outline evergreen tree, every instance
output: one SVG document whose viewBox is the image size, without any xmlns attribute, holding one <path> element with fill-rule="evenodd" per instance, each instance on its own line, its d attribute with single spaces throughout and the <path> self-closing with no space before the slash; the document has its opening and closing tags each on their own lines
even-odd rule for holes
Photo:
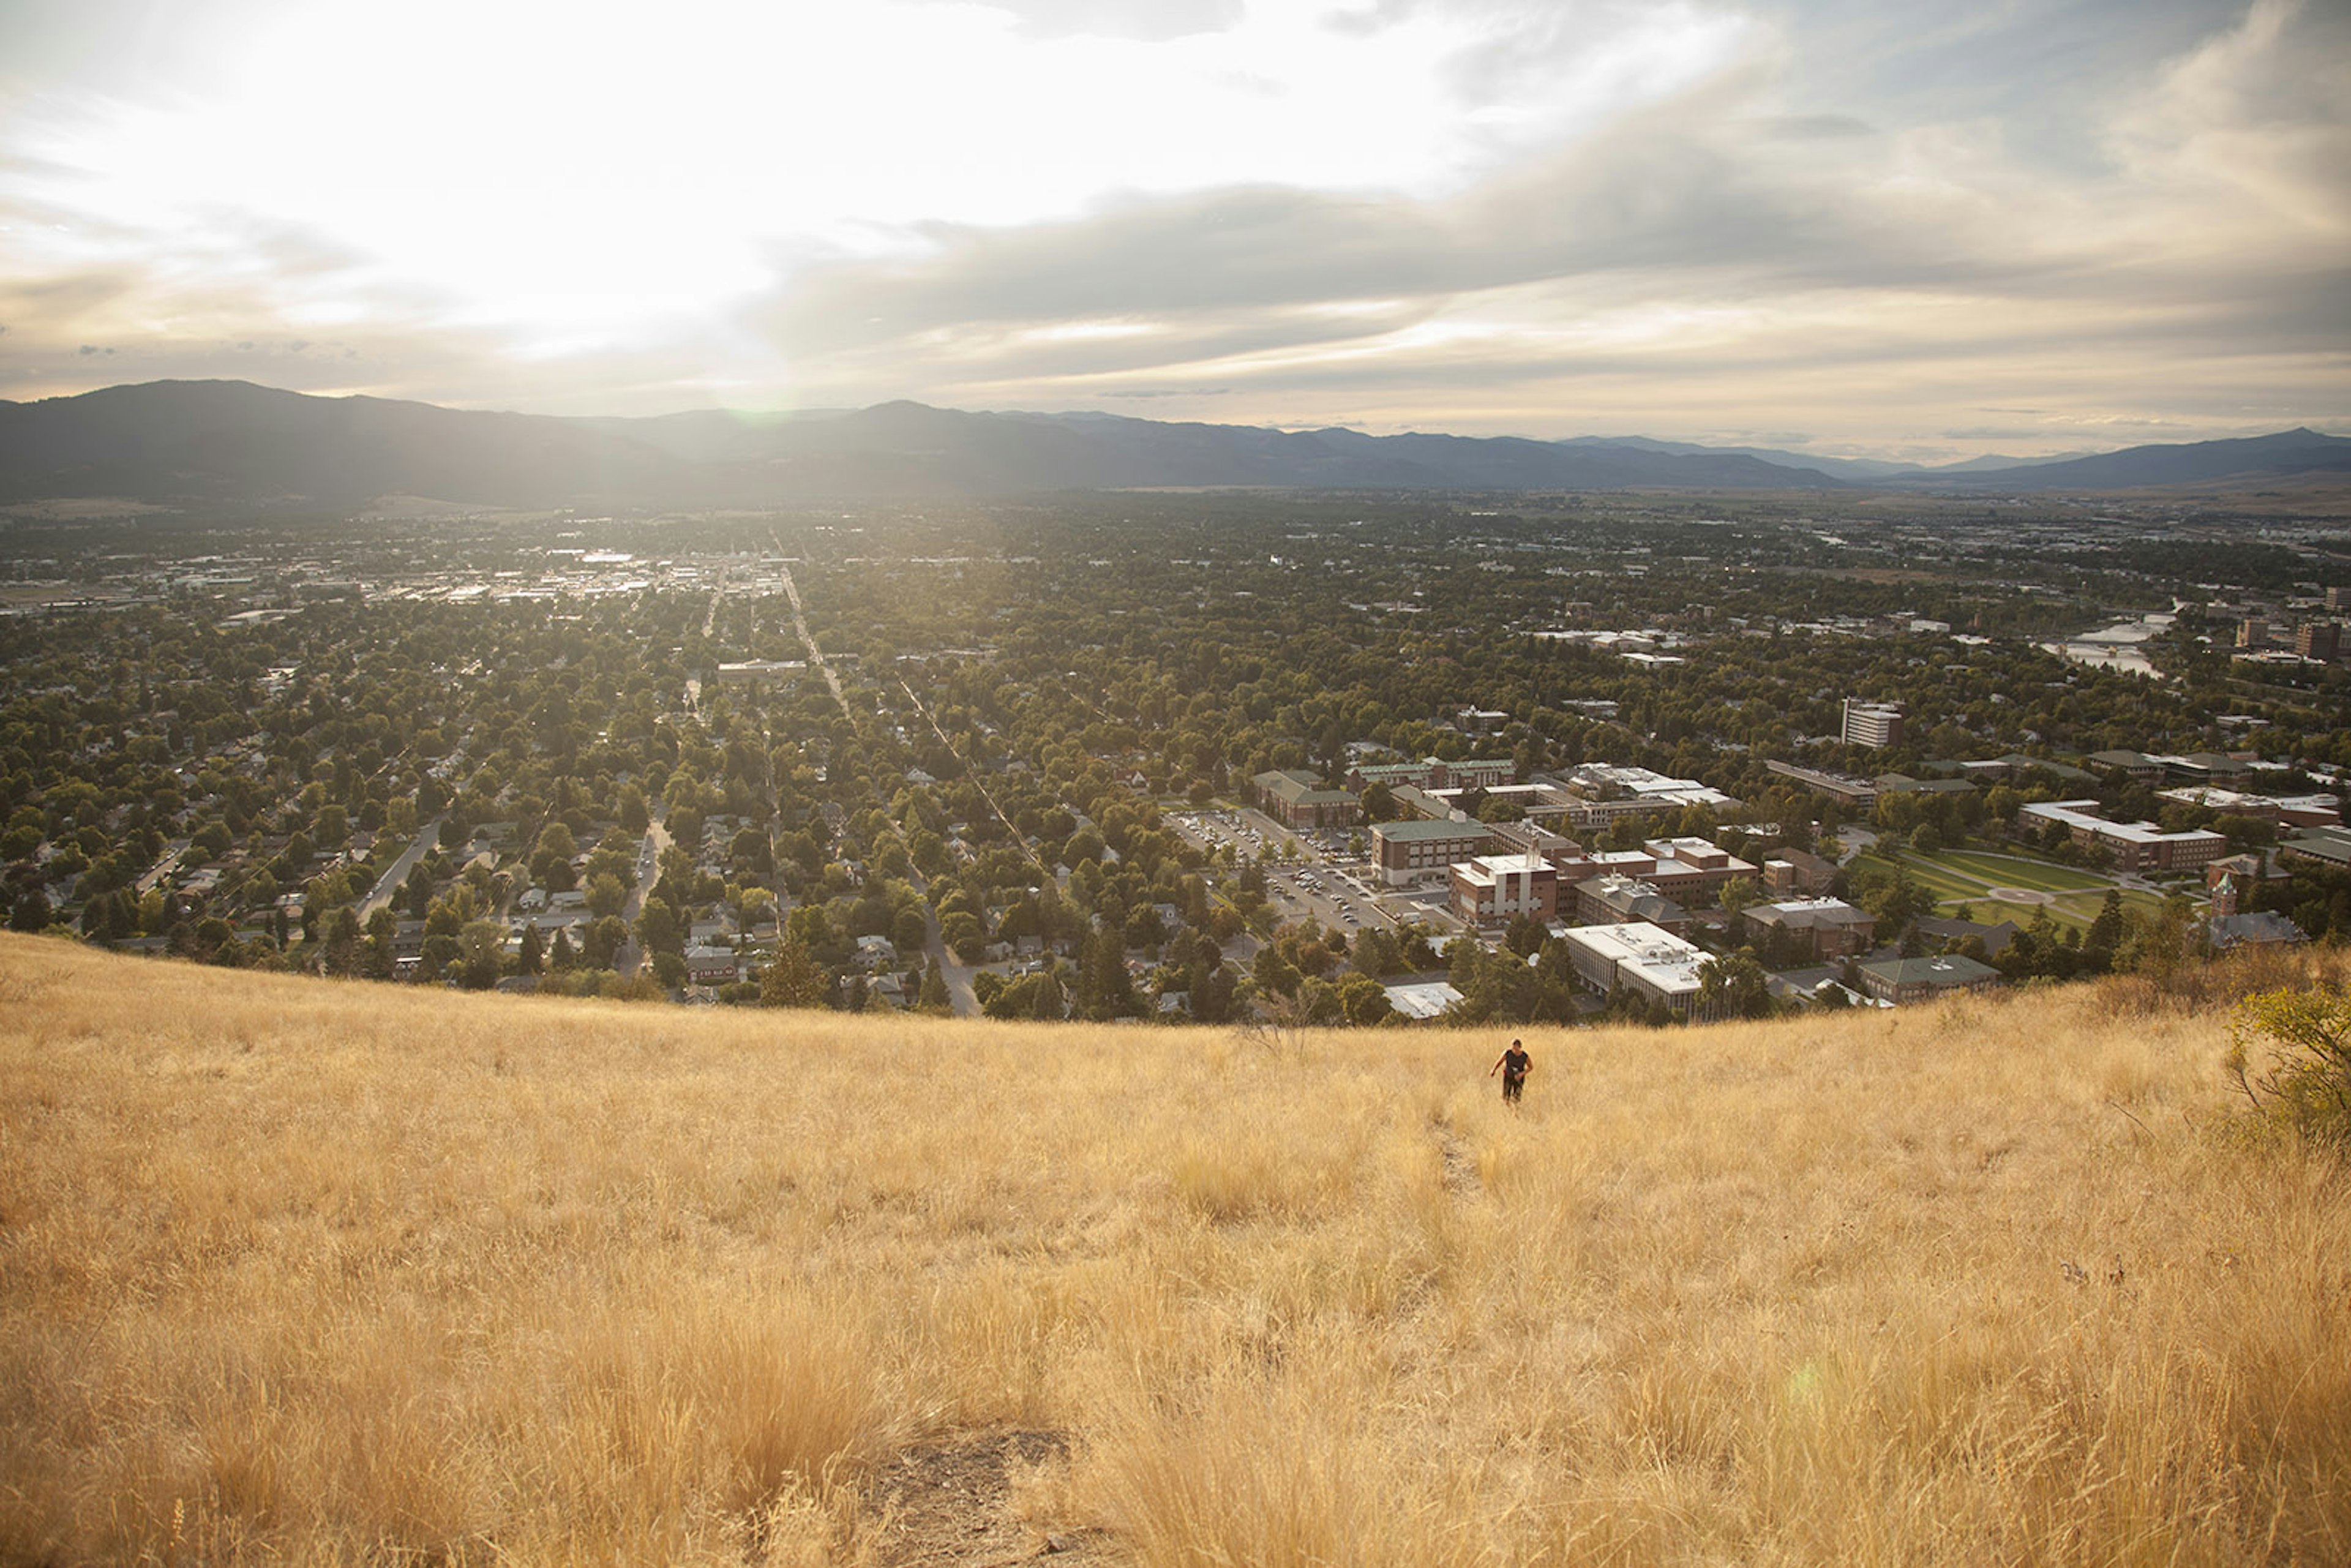
<svg viewBox="0 0 2351 1568">
<path fill-rule="evenodd" d="M 944 977 L 936 964 L 933 963 L 926 967 L 918 994 L 917 1010 L 925 1014 L 948 1017 L 953 1011 L 950 992 Z"/>
<path fill-rule="evenodd" d="M 833 989 L 830 976 L 816 963 L 804 944 L 788 936 L 778 946 L 775 959 L 761 975 L 760 998 L 762 1006 L 811 1009 L 830 1006 Z"/>
</svg>

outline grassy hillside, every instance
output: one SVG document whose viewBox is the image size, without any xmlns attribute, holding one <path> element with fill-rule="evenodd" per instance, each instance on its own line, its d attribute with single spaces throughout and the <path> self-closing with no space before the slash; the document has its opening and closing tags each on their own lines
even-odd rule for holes
<svg viewBox="0 0 2351 1568">
<path fill-rule="evenodd" d="M 1530 1033 L 1537 1070 L 1520 1113 L 1483 1077 L 1503 1038 L 1423 1031 L 1251 1040 L 1231 1034 L 664 1009 L 343 986 L 119 959 L 51 940 L 0 938 L 0 1562 L 915 1563 L 1021 1561 L 1222 1564 L 2343 1563 L 2351 1555 L 2351 1201 L 2325 1165 L 2223 1135 L 2219 1018 L 2120 1011 L 2112 988 L 1704 1031 Z"/>
</svg>

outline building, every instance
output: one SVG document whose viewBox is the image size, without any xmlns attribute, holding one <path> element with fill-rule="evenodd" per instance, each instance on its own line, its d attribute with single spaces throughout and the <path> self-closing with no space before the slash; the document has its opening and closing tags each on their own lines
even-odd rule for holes
<svg viewBox="0 0 2351 1568">
<path fill-rule="evenodd" d="M 1899 745 L 1903 737 L 1904 716 L 1900 708 L 1895 705 L 1865 703 L 1848 697 L 1844 703 L 1841 737 L 1845 744 L 1871 748 L 1883 748 Z"/>
<path fill-rule="evenodd" d="M 1741 919 L 1758 945 L 1776 939 L 1783 945 L 1787 962 L 1830 961 L 1865 953 L 1875 944 L 1875 918 L 1865 912 L 1834 897 L 1751 905 L 1741 913 Z"/>
<path fill-rule="evenodd" d="M 2302 623 L 2297 629 L 2295 636 L 2295 651 L 2303 658 L 2329 663 L 2336 659 L 2341 650 L 2341 626 L 2336 622 L 2314 621 Z"/>
<path fill-rule="evenodd" d="M 2351 869 L 2351 830 L 2340 828 L 2318 828 L 2295 833 L 2280 841 L 2279 850 L 2280 858 L 2299 860 L 2342 869 Z"/>
<path fill-rule="evenodd" d="M 1314 774 L 1294 769 L 1262 772 L 1251 779 L 1257 804 L 1265 813 L 1293 831 L 1308 831 L 1354 825 L 1362 821 L 1362 801 L 1345 790 L 1322 789 Z"/>
<path fill-rule="evenodd" d="M 1767 896 L 1783 900 L 1802 896 L 1825 894 L 1838 872 L 1834 862 L 1813 853 L 1789 846 L 1772 852 L 1761 865 L 1761 885 Z"/>
<path fill-rule="evenodd" d="M 1466 734 L 1489 734 L 1499 732 L 1510 723 L 1510 714 L 1506 711 L 1465 707 L 1456 712 L 1453 722 L 1456 727 Z"/>
<path fill-rule="evenodd" d="M 2220 833 L 2202 829 L 2167 833 L 2152 822 L 2116 823 L 2097 815 L 2098 803 L 2095 799 L 2025 805 L 2019 814 L 2019 827 L 2030 831 L 2053 822 L 2066 828 L 2074 842 L 2087 847 L 2103 847 L 2113 853 L 2116 869 L 2126 872 L 2182 870 L 2199 867 L 2228 852 L 2227 840 Z"/>
<path fill-rule="evenodd" d="M 1629 815 L 1675 813 L 1694 805 L 1719 811 L 1735 809 L 1740 801 L 1695 779 L 1672 779 L 1641 768 L 1584 763 L 1559 781 L 1568 794 L 1566 820 L 1576 831 L 1600 830 L 1617 819 Z"/>
<path fill-rule="evenodd" d="M 1443 876 L 1454 863 L 1475 858 L 1487 851 L 1494 836 L 1483 823 L 1465 821 L 1440 819 L 1381 823 L 1373 827 L 1373 859 L 1384 881 L 1391 885 L 1405 885 L 1426 877 Z"/>
<path fill-rule="evenodd" d="M 2292 919 L 2273 912 L 2262 911 L 2213 916 L 2207 925 L 2213 946 L 2220 951 L 2245 946 L 2281 946 L 2307 942 L 2307 936 Z"/>
<path fill-rule="evenodd" d="M 1756 878 L 1760 868 L 1708 840 L 1694 835 L 1646 841 L 1644 848 L 1655 862 L 1645 876 L 1661 892 L 1688 904 L 1712 901 L 1725 883 L 1740 877 Z"/>
<path fill-rule="evenodd" d="M 1858 967 L 1865 992 L 1874 998 L 1898 1006 L 1910 1005 L 1957 992 L 1980 992 L 2000 984 L 1999 971 L 1973 959 L 1956 954 L 1931 957 L 1883 959 L 1861 963 Z"/>
<path fill-rule="evenodd" d="M 1447 981 L 1405 983 L 1383 987 L 1389 1004 L 1397 1014 L 1411 1019 L 1425 1020 L 1440 1018 L 1447 1009 L 1464 999 L 1461 992 Z"/>
<path fill-rule="evenodd" d="M 738 662 L 722 663 L 716 668 L 716 681 L 719 685 L 754 688 L 777 685 L 794 679 L 805 672 L 807 665 L 803 661 L 750 660 Z"/>
<path fill-rule="evenodd" d="M 1874 805 L 1877 793 L 1876 785 L 1867 780 L 1844 774 L 1806 768 L 1775 759 L 1766 761 L 1766 768 L 1771 773 L 1792 779 L 1816 792 L 1846 806 L 1865 808 Z"/>
<path fill-rule="evenodd" d="M 739 956 L 733 948 L 713 946 L 694 946 L 685 949 L 684 956 L 689 983 L 699 985 L 735 984 L 740 977 Z"/>
<path fill-rule="evenodd" d="M 1359 763 L 1350 767 L 1345 777 L 1351 786 L 1359 789 L 1378 782 L 1395 789 L 1407 787 L 1426 790 L 1489 788 L 1515 781 L 1517 766 L 1512 758 L 1478 758 L 1450 761 L 1427 757 L 1419 760 L 1391 763 Z"/>
<path fill-rule="evenodd" d="M 2341 800 L 2334 795 L 2310 795 L 2289 797 L 2263 796 L 2207 785 L 2187 785 L 2158 791 L 2158 799 L 2209 808 L 2217 813 L 2247 817 L 2297 827 L 2321 827 L 2339 824 L 2341 818 Z"/>
<path fill-rule="evenodd" d="M 2161 761 L 2133 750 L 2117 748 L 2092 753 L 2084 759 L 2092 768 L 2111 774 L 2117 774 L 2136 783 L 2153 784 L 2162 780 L 2165 769 Z"/>
<path fill-rule="evenodd" d="M 1580 982 L 1603 997 L 1621 989 L 1653 1002 L 1661 1002 L 1677 1013 L 1687 1013 L 1699 987 L 1699 971 L 1708 955 L 1687 940 L 1645 922 L 1573 927 L 1558 934 Z"/>
<path fill-rule="evenodd" d="M 1557 914 L 1559 873 L 1540 853 L 1525 852 L 1478 857 L 1451 865 L 1449 873 L 1452 910 L 1458 918 L 1472 925 L 1499 925 L 1525 915 L 1547 923 Z"/>
<path fill-rule="evenodd" d="M 1928 915 L 1917 918 L 1913 925 L 1921 936 L 1950 947 L 1956 947 L 1970 940 L 1980 941 L 1985 957 L 1997 957 L 2018 934 L 2019 928 L 2012 920 L 1986 924 L 1949 917 Z"/>
<path fill-rule="evenodd" d="M 1603 873 L 1574 883 L 1574 919 L 1582 926 L 1642 922 L 1677 936 L 1687 930 L 1691 920 L 1683 906 L 1647 883 L 1622 873 Z"/>
</svg>

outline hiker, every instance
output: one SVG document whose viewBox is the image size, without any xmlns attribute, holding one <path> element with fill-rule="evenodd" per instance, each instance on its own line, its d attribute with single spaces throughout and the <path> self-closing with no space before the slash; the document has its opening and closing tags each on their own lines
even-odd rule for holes
<svg viewBox="0 0 2351 1568">
<path fill-rule="evenodd" d="M 1521 1099 L 1525 1079 L 1531 1069 L 1531 1059 L 1520 1040 L 1515 1039 L 1489 1070 L 1489 1079 L 1499 1071 L 1502 1073 L 1502 1092 L 1505 1103 L 1515 1104 Z"/>
</svg>

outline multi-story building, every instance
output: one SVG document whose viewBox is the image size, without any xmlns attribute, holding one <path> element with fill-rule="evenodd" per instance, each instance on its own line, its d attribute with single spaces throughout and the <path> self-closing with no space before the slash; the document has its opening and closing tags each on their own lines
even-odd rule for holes
<svg viewBox="0 0 2351 1568">
<path fill-rule="evenodd" d="M 1623 816 L 1677 812 L 1693 804 L 1719 811 L 1736 808 L 1740 801 L 1695 779 L 1674 779 L 1640 768 L 1583 763 L 1559 781 L 1570 795 L 1567 822 L 1579 831 L 1599 829 Z"/>
<path fill-rule="evenodd" d="M 1806 768 L 1772 758 L 1766 763 L 1767 769 L 1771 773 L 1791 779 L 1845 806 L 1866 808 L 1874 803 L 1877 794 L 1876 786 L 1868 780 L 1844 774 Z"/>
<path fill-rule="evenodd" d="M 1425 878 L 1443 876 L 1453 864 L 1477 857 L 1491 844 L 1493 835 L 1484 824 L 1469 821 L 1441 819 L 1380 823 L 1373 827 L 1374 860 L 1383 878 L 1392 885 L 1405 885 Z"/>
<path fill-rule="evenodd" d="M 2114 853 L 2116 869 L 2127 872 L 2179 870 L 2198 867 L 2228 852 L 2227 841 L 2222 834 L 2203 829 L 2167 833 L 2153 822 L 2116 823 L 2096 814 L 2100 803 L 2093 799 L 2025 805 L 2019 814 L 2019 825 L 2029 830 L 2052 821 L 2065 827 L 2074 842 L 2087 847 L 2103 847 Z"/>
<path fill-rule="evenodd" d="M 2295 632 L 2295 651 L 2301 657 L 2328 663 L 2334 662 L 2340 654 L 2342 627 L 2334 622 L 2310 621 L 2302 623 Z"/>
<path fill-rule="evenodd" d="M 1904 716 L 1899 706 L 1888 704 L 1872 704 L 1847 697 L 1843 706 L 1842 738 L 1846 745 L 1880 748 L 1899 745 L 1903 735 Z"/>
<path fill-rule="evenodd" d="M 1594 925 L 1643 922 L 1678 935 L 1687 930 L 1691 919 L 1681 904 L 1639 878 L 1617 873 L 1603 873 L 1574 883 L 1574 918 L 1580 925 Z"/>
<path fill-rule="evenodd" d="M 1458 917 L 1473 925 L 1498 925 L 1527 915 L 1548 923 L 1557 912 L 1560 874 L 1539 853 L 1523 853 L 1481 856 L 1451 865 L 1449 872 L 1452 908 Z"/>
<path fill-rule="evenodd" d="M 1292 831 L 1305 831 L 1354 825 L 1362 821 L 1362 802 L 1348 791 L 1322 789 L 1316 776 L 1301 770 L 1279 770 L 1259 774 L 1251 780 L 1259 809 Z"/>
<path fill-rule="evenodd" d="M 1865 912 L 1834 897 L 1752 905 L 1742 912 L 1743 922 L 1760 943 L 1778 934 L 1783 938 L 1792 959 L 1829 961 L 1865 952 L 1875 944 L 1876 919 Z"/>
<path fill-rule="evenodd" d="M 1787 846 L 1771 852 L 1761 867 L 1762 891 L 1772 898 L 1785 900 L 1806 894 L 1818 894 L 1825 892 L 1834 881 L 1837 869 L 1834 862 L 1805 851 Z"/>
<path fill-rule="evenodd" d="M 1885 959 L 1861 963 L 1858 967 L 1865 992 L 1872 998 L 1898 1006 L 1913 1004 L 1959 991 L 1984 991 L 2001 984 L 2000 972 L 1972 958 L 1955 954 L 1930 957 Z"/>
<path fill-rule="evenodd" d="M 1359 789 L 1378 782 L 1394 789 L 1408 787 L 1423 789 L 1455 789 L 1508 784 L 1516 780 L 1516 762 L 1509 758 L 1447 760 L 1427 757 L 1417 760 L 1390 763 L 1358 763 L 1348 768 L 1347 782 Z"/>
<path fill-rule="evenodd" d="M 1699 971 L 1708 955 L 1687 940 L 1645 922 L 1573 927 L 1559 934 L 1579 980 L 1597 994 L 1607 995 L 1620 988 L 1647 999 L 1661 1002 L 1677 1013 L 1687 1012 L 1699 988 Z"/>
</svg>

